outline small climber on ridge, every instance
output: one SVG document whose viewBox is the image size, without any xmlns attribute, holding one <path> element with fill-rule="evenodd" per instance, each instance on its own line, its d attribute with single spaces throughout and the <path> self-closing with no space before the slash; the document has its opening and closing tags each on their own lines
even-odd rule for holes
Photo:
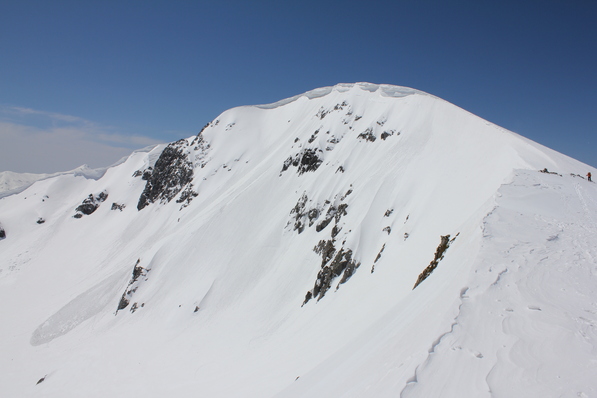
<svg viewBox="0 0 597 398">
<path fill-rule="evenodd" d="M 591 172 L 588 172 L 587 175 L 588 181 L 591 182 L 592 182 L 591 175 L 592 177 Z"/>
</svg>

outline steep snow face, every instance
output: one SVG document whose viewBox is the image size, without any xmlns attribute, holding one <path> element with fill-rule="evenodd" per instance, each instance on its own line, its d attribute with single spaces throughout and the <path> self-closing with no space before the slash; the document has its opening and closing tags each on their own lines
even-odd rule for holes
<svg viewBox="0 0 597 398">
<path fill-rule="evenodd" d="M 23 192 L 0 198 L 0 222 L 5 238 L 0 240 L 0 317 L 11 320 L 10 327 L 0 327 L 0 391 L 6 396 L 162 396 L 169 394 L 218 397 L 313 396 L 537 396 L 546 382 L 553 391 L 595 394 L 592 372 L 595 342 L 595 256 L 590 247 L 597 200 L 596 186 L 578 175 L 594 169 L 516 135 L 426 93 L 402 87 L 356 83 L 323 88 L 270 105 L 238 107 L 223 113 L 195 136 L 136 153 L 93 179 L 71 173 L 38 181 Z M 559 353 L 543 352 L 537 342 L 567 346 L 568 360 L 558 363 Z M 524 382 L 512 383 L 513 375 L 525 374 Z M 557 292 L 556 279 L 570 295 Z"/>
</svg>

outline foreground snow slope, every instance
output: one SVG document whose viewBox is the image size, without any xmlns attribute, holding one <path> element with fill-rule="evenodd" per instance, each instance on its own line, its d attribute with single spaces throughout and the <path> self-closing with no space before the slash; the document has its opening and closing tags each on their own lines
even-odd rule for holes
<svg viewBox="0 0 597 398">
<path fill-rule="evenodd" d="M 597 186 L 576 175 L 593 169 L 478 118 L 436 97 L 411 89 L 362 83 L 323 88 L 270 105 L 235 108 L 222 114 L 195 137 L 134 154 L 96 179 L 67 174 L 39 181 L 21 193 L 0 198 L 0 224 L 6 235 L 0 242 L 0 392 L 7 396 L 207 396 L 211 397 L 332 396 L 376 397 L 387 396 L 595 396 L 597 267 L 592 246 L 596 225 Z M 433 272 L 413 290 L 425 268 Z M 544 167 L 559 174 L 539 173 Z"/>
<path fill-rule="evenodd" d="M 591 397 L 597 395 L 597 340 L 596 305 L 597 253 L 595 247 L 597 191 L 593 185 L 580 179 L 518 170 L 512 181 L 498 189 L 494 209 L 483 219 L 480 247 L 470 268 L 458 275 L 451 275 L 446 263 L 443 283 L 452 285 L 451 302 L 434 301 L 422 307 L 415 302 L 424 299 L 416 296 L 417 291 L 350 344 L 337 352 L 277 397 L 334 396 L 340 391 L 342 396 L 401 397 Z M 418 352 L 410 346 L 425 328 L 433 327 L 437 322 L 438 311 L 449 313 L 450 321 L 443 324 L 444 330 Z"/>
</svg>

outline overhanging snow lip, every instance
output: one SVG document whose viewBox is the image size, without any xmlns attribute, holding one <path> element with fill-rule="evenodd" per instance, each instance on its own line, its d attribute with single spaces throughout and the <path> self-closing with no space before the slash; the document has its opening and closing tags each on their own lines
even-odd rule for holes
<svg viewBox="0 0 597 398">
<path fill-rule="evenodd" d="M 309 99 L 321 98 L 329 94 L 333 91 L 344 92 L 348 91 L 354 87 L 357 87 L 364 91 L 375 92 L 379 91 L 381 95 L 387 97 L 400 98 L 416 94 L 430 96 L 432 95 L 420 90 L 407 87 L 385 84 L 377 84 L 365 82 L 358 82 L 356 83 L 340 83 L 333 86 L 328 86 L 314 89 L 298 95 L 268 104 L 255 105 L 253 106 L 262 109 L 274 109 L 286 105 L 295 101 L 302 97 L 306 97 Z"/>
</svg>

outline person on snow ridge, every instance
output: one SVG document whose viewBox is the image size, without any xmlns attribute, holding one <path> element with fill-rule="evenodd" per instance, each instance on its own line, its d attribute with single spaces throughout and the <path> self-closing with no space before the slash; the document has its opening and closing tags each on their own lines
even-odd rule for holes
<svg viewBox="0 0 597 398">
<path fill-rule="evenodd" d="M 589 172 L 588 171 L 587 176 L 589 182 L 592 182 L 591 176 L 591 172 Z"/>
</svg>

